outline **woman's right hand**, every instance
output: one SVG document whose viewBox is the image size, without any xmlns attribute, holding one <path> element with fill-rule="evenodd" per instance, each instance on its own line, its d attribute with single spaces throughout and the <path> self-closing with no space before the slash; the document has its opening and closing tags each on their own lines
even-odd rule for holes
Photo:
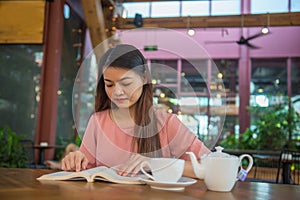
<svg viewBox="0 0 300 200">
<path fill-rule="evenodd" d="M 79 150 L 78 151 L 72 152 L 71 152 L 64 157 L 61 162 L 61 169 L 65 171 L 77 171 L 77 172 L 81 170 L 85 170 L 88 164 L 88 160 L 84 154 Z"/>
</svg>

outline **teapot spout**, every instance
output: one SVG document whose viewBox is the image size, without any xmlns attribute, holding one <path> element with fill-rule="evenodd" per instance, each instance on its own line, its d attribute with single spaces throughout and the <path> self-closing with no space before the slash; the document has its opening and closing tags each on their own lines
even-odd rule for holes
<svg viewBox="0 0 300 200">
<path fill-rule="evenodd" d="M 194 153 L 192 152 L 186 152 L 186 155 L 187 153 L 190 157 L 191 163 L 193 168 L 194 174 L 195 174 L 197 178 L 202 179 L 204 179 L 204 167 L 202 165 L 204 164 L 201 164 L 198 162 L 196 157 Z"/>
</svg>

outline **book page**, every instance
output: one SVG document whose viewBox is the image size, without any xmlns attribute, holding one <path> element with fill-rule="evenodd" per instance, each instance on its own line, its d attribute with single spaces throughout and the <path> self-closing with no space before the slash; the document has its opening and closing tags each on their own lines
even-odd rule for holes
<svg viewBox="0 0 300 200">
<path fill-rule="evenodd" d="M 92 182 L 94 181 L 91 177 L 93 174 L 101 172 L 109 168 L 106 167 L 104 166 L 101 166 L 93 168 L 87 170 L 83 170 L 79 172 L 75 172 L 61 171 L 44 175 L 36 179 L 41 180 L 84 180 L 84 179 L 88 181 L 88 182 Z"/>
<path fill-rule="evenodd" d="M 97 173 L 96 172 L 93 176 L 92 174 L 92 179 L 96 180 L 107 181 L 116 183 L 131 184 L 145 184 L 139 180 L 141 180 L 142 176 L 138 175 L 133 177 L 123 176 L 119 175 L 113 168 L 107 168 L 107 169 Z"/>
<path fill-rule="evenodd" d="M 75 172 L 61 171 L 43 175 L 40 177 L 36 179 L 39 180 L 85 180 L 89 182 L 93 182 L 96 180 L 107 181 L 116 183 L 133 184 L 145 184 L 141 181 L 141 178 L 145 178 L 145 175 L 137 175 L 134 177 L 122 176 L 117 173 L 115 169 L 111 168 L 108 168 L 104 166 L 100 166 L 98 167 L 92 168 L 87 170 L 83 170 L 79 172 Z"/>
<path fill-rule="evenodd" d="M 85 180 L 90 181 L 90 176 L 88 174 L 80 172 L 72 172 L 64 171 L 60 171 L 58 172 L 53 173 L 42 175 L 42 176 L 37 178 L 37 180 Z"/>
<path fill-rule="evenodd" d="M 79 173 L 83 173 L 90 177 L 92 177 L 92 175 L 97 173 L 102 172 L 108 169 L 107 167 L 103 166 L 97 166 L 99 167 L 92 168 L 85 170 L 83 170 Z"/>
</svg>

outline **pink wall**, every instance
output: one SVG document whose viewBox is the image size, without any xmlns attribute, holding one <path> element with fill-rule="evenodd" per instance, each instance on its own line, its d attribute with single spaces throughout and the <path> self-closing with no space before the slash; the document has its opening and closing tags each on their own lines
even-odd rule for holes
<svg viewBox="0 0 300 200">
<path fill-rule="evenodd" d="M 254 41 L 263 48 L 256 50 L 250 51 L 250 57 L 299 57 L 300 55 L 300 27 L 285 27 L 287 28 L 279 27 L 271 27 L 270 30 L 271 34 L 264 37 L 258 38 L 258 39 Z"/>
<path fill-rule="evenodd" d="M 224 29 L 218 28 L 211 28 L 209 29 L 197 29 L 196 34 L 192 37 L 187 34 L 185 29 L 178 30 L 164 29 L 136 29 L 121 31 L 119 35 L 122 43 L 127 43 L 132 44 L 141 49 L 143 49 L 144 45 L 158 45 L 159 50 L 151 52 L 144 52 L 145 57 L 150 58 L 164 58 L 164 59 L 181 57 L 186 58 L 205 58 L 209 57 L 216 58 L 240 58 L 240 46 L 234 42 L 228 43 L 207 44 L 207 41 L 235 41 L 239 39 L 241 35 L 241 28 L 228 28 Z M 255 39 L 251 40 L 251 44 L 261 47 L 260 49 L 250 49 L 249 55 L 254 58 L 265 57 L 263 58 L 274 57 L 300 57 L 300 27 L 271 27 L 270 29 L 271 33 Z M 261 28 L 245 28 L 250 36 L 259 32 L 260 32 Z"/>
</svg>

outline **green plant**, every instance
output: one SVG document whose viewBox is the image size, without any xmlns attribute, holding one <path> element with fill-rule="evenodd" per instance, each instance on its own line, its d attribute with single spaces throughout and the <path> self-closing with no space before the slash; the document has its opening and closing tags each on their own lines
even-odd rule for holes
<svg viewBox="0 0 300 200">
<path fill-rule="evenodd" d="M 224 140 L 220 141 L 220 145 L 226 149 L 256 149 L 258 145 L 258 142 L 256 134 L 248 128 L 244 133 L 237 136 L 233 134 L 230 135 L 225 138 Z"/>
<path fill-rule="evenodd" d="M 293 148 L 294 144 L 292 138 L 292 136 L 297 129 L 300 123 L 300 119 L 299 115 L 290 104 L 290 100 L 288 98 L 287 103 L 282 103 L 271 106 L 267 108 L 259 107 L 250 107 L 250 112 L 255 119 L 253 123 L 255 128 L 249 128 L 243 133 L 238 136 L 232 135 L 229 136 L 219 143 L 226 148 L 233 149 L 248 149 L 281 150 L 284 145 L 287 145 Z"/>
<path fill-rule="evenodd" d="M 0 128 L 0 167 L 13 168 L 25 168 L 27 160 L 25 148 L 20 142 L 20 141 L 25 136 L 21 135 L 18 135 L 14 132 L 7 126 L 3 128 Z"/>
</svg>

